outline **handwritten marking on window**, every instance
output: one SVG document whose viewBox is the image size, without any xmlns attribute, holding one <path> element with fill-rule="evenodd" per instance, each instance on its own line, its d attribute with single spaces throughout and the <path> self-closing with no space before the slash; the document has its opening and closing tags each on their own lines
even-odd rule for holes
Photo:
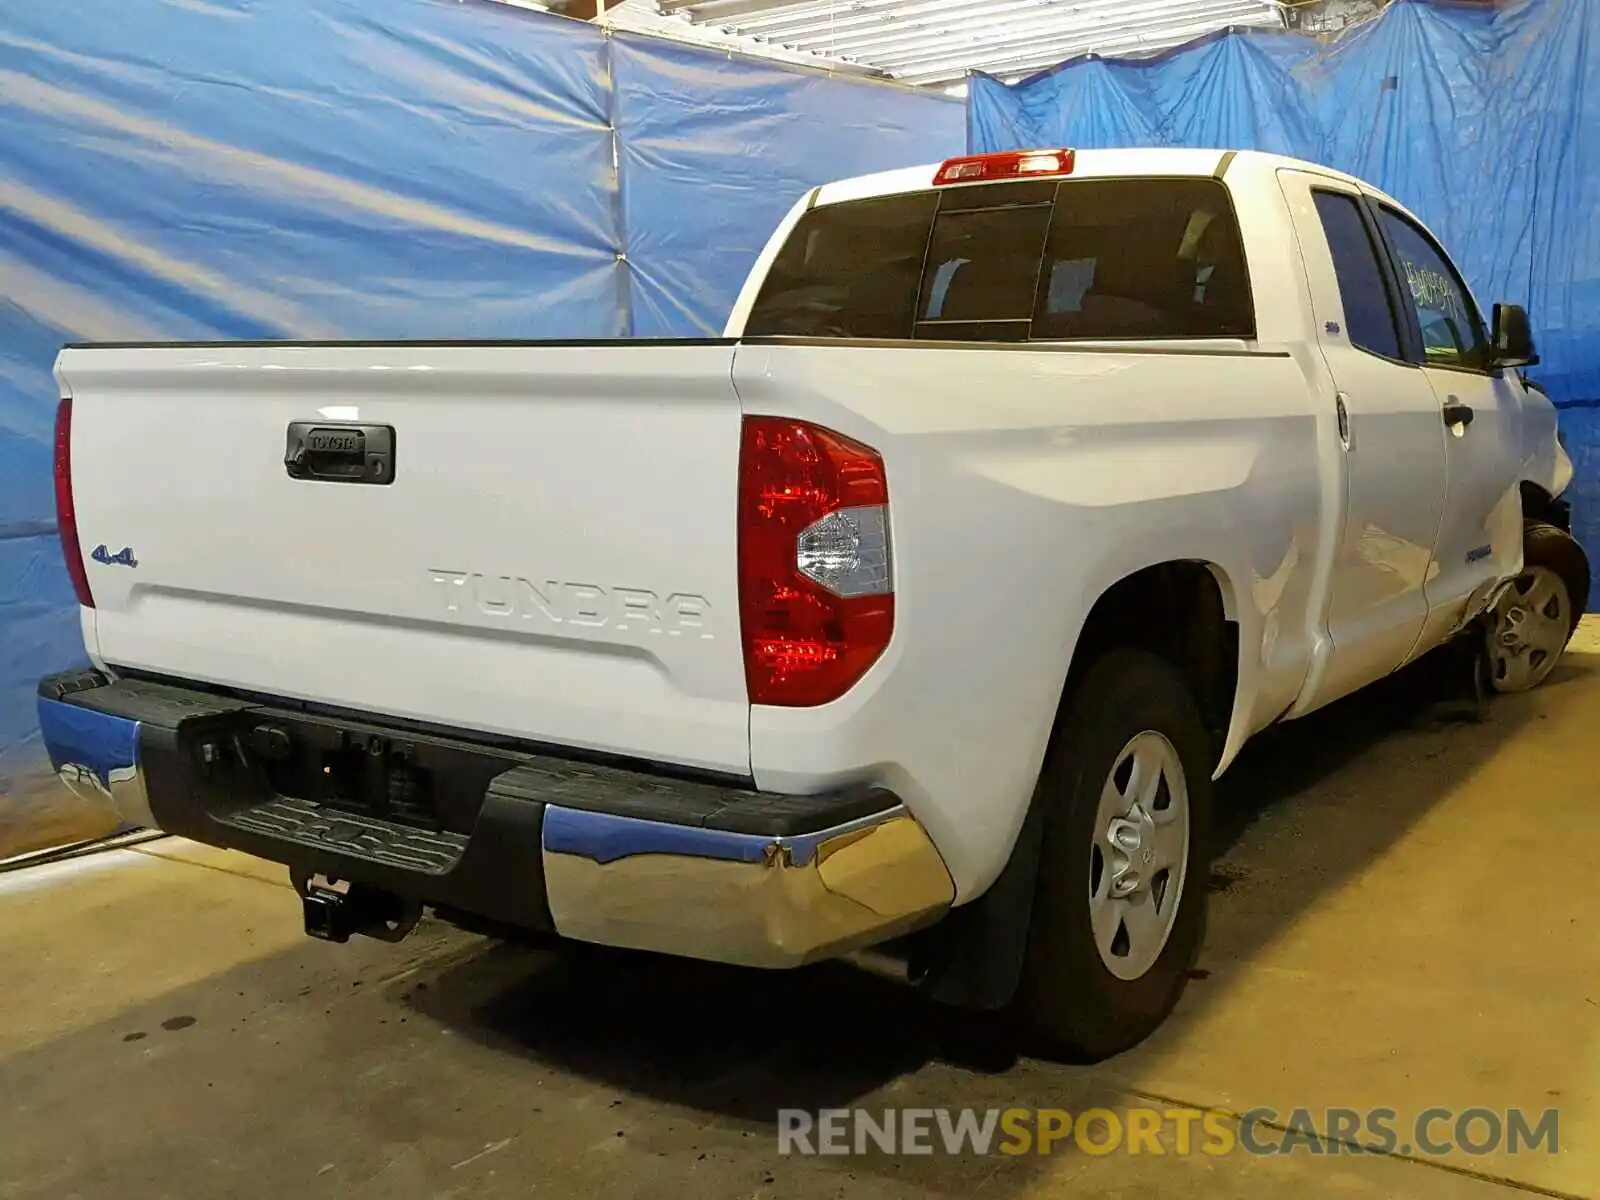
<svg viewBox="0 0 1600 1200">
<path fill-rule="evenodd" d="M 1405 260 L 1404 264 L 1408 287 L 1418 308 L 1433 311 L 1464 322 L 1464 314 L 1459 294 L 1453 282 L 1437 270 Z"/>
</svg>

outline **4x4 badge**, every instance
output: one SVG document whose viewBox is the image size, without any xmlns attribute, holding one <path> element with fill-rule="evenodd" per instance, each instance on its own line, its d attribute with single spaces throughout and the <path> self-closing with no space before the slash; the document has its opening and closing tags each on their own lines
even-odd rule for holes
<svg viewBox="0 0 1600 1200">
<path fill-rule="evenodd" d="M 109 552 L 108 548 L 105 544 L 101 544 L 94 549 L 90 556 L 92 560 L 105 565 L 121 565 L 136 569 L 138 564 L 131 547 L 125 547 L 114 555 Z"/>
</svg>

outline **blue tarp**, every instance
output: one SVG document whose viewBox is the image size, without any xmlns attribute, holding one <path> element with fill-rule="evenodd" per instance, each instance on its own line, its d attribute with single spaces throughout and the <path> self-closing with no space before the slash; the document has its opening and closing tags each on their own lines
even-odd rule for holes
<svg viewBox="0 0 1600 1200">
<path fill-rule="evenodd" d="M 34 749 L 34 682 L 82 659 L 82 645 L 55 534 L 49 446 L 56 393 L 49 366 L 63 341 L 117 338 L 696 336 L 719 328 L 742 277 L 778 217 L 805 188 L 851 170 L 939 159 L 963 148 L 961 103 L 637 38 L 609 38 L 593 26 L 489 4 L 426 0 L 155 0 L 117 6 L 115 22 L 92 0 L 8 5 L 0 16 L 0 795 Z"/>
<path fill-rule="evenodd" d="M 964 110 L 960 102 L 886 85 L 852 83 L 748 60 L 736 67 L 691 47 L 619 34 L 613 43 L 618 123 L 621 134 L 623 218 L 634 290 L 633 333 L 641 337 L 719 334 L 748 269 L 774 227 L 799 196 L 822 177 L 837 178 L 936 161 L 962 151 Z"/>
<path fill-rule="evenodd" d="M 1398 0 L 1380 18 L 1326 45 L 1291 33 L 1229 32 L 1146 61 L 1078 58 L 1012 86 L 978 75 L 970 86 L 969 137 L 975 151 L 1053 145 L 1095 147 L 1160 145 L 1262 149 L 1321 162 L 1370 180 L 1419 213 L 1451 249 L 1480 299 L 1519 302 L 1529 306 L 1544 362 L 1533 374 L 1563 409 L 1562 426 L 1577 471 L 1573 491 L 1576 533 L 1600 560 L 1600 219 L 1600 0 L 1529 0 L 1503 7 Z"/>
</svg>

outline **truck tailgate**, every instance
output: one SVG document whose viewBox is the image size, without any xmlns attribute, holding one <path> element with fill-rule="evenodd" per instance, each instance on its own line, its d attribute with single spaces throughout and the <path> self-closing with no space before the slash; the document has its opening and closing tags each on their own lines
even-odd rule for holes
<svg viewBox="0 0 1600 1200">
<path fill-rule="evenodd" d="M 71 461 L 78 530 L 94 601 L 93 626 L 101 663 L 451 727 L 742 774 L 749 770 L 748 717 L 738 626 L 736 505 L 741 410 L 730 380 L 733 345 L 399 344 L 236 344 L 67 348 L 57 364 L 63 396 L 71 396 Z M 393 427 L 391 482 L 333 482 L 292 477 L 285 463 L 291 422 Z"/>
</svg>

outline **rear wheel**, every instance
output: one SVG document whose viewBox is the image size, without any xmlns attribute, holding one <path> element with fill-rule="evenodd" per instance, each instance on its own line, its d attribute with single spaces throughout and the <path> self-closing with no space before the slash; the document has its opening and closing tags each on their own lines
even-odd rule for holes
<svg viewBox="0 0 1600 1200">
<path fill-rule="evenodd" d="M 1019 998 L 1028 1018 L 1055 1051 L 1075 1060 L 1097 1061 L 1135 1045 L 1161 1024 L 1180 997 L 1204 937 L 1206 847 L 1211 819 L 1211 758 L 1206 728 L 1184 677 L 1168 662 L 1147 652 L 1122 648 L 1109 653 L 1088 671 L 1072 697 L 1041 777 L 1036 801 L 1043 806 L 1044 831 L 1038 883 Z"/>
<path fill-rule="evenodd" d="M 1543 682 L 1553 672 L 1585 609 L 1589 591 L 1589 564 L 1583 550 L 1568 534 L 1551 525 L 1529 521 L 1524 530 L 1524 570 L 1497 603 L 1489 618 L 1488 645 L 1491 684 L 1498 693 L 1525 692 Z"/>
</svg>

